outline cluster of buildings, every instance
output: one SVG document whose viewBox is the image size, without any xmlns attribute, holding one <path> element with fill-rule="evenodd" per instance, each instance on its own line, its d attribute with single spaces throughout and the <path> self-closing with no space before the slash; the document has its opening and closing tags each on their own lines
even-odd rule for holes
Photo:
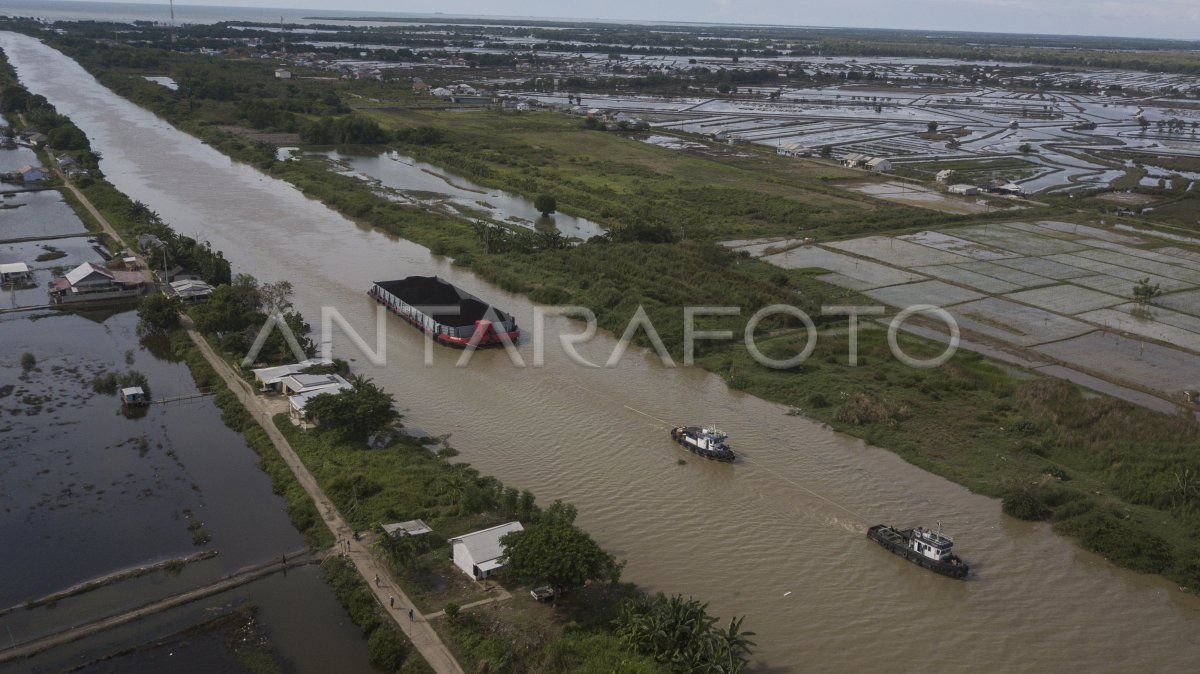
<svg viewBox="0 0 1200 674">
<path fill-rule="evenodd" d="M 67 155 L 56 156 L 55 161 L 60 171 L 69 178 L 73 178 L 88 175 L 87 169 L 80 167 L 74 157 Z"/>
<path fill-rule="evenodd" d="M 289 404 L 289 416 L 296 425 L 303 425 L 309 422 L 305 416 L 307 404 L 318 395 L 338 392 L 351 389 L 352 385 L 343 377 L 337 373 L 321 374 L 307 373 L 315 367 L 332 365 L 332 360 L 315 358 L 292 364 L 254 369 L 252 372 L 262 392 L 279 394 L 287 397 Z"/>
<path fill-rule="evenodd" d="M 858 153 L 852 153 L 844 156 L 841 160 L 842 165 L 851 168 L 861 168 L 877 172 L 885 173 L 893 170 L 893 164 L 889 159 L 882 157 L 874 157 L 869 155 Z"/>
<path fill-rule="evenodd" d="M 994 194 L 1021 196 L 1025 194 L 1024 189 L 1019 185 L 1011 181 L 993 180 L 979 184 L 961 183 L 948 184 L 947 191 L 953 194 L 970 196 L 977 195 L 983 192 Z M 946 169 L 938 172 L 935 176 L 936 182 L 944 184 L 951 183 L 955 173 L 952 169 Z"/>
<path fill-rule="evenodd" d="M 18 136 L 24 144 L 30 147 L 39 147 L 46 143 L 48 137 L 35 128 L 30 127 L 21 131 Z"/>
<path fill-rule="evenodd" d="M 48 287 L 49 299 L 52 304 L 69 304 L 81 302 L 107 301 L 138 297 L 147 292 L 150 284 L 142 271 L 135 271 L 137 258 L 131 258 L 135 263 L 126 262 L 127 269 L 112 269 L 102 264 L 86 262 L 49 282 Z M 162 289 L 163 294 L 169 297 L 178 297 L 184 305 L 206 301 L 214 290 L 212 286 L 197 278 L 186 278 L 166 284 Z M 32 280 L 32 274 L 26 263 L 14 263 L 0 264 L 0 281 L 7 283 Z"/>
<path fill-rule="evenodd" d="M 514 521 L 449 539 L 452 549 L 453 564 L 472 579 L 478 581 L 486 580 L 497 570 L 503 567 L 502 559 L 504 552 L 500 539 L 507 534 L 525 529 L 520 522 Z M 381 526 L 385 533 L 394 538 L 430 534 L 434 530 L 421 519 L 402 522 L 385 524 Z"/>
<path fill-rule="evenodd" d="M 776 149 L 777 156 L 792 157 L 810 157 L 815 155 L 816 153 L 813 149 L 796 142 L 789 142 L 778 145 Z"/>
</svg>

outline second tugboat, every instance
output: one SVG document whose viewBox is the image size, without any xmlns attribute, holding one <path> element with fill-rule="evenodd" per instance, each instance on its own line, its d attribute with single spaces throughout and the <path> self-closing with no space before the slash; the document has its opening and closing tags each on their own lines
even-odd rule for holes
<svg viewBox="0 0 1200 674">
<path fill-rule="evenodd" d="M 869 528 L 867 536 L 888 550 L 926 568 L 955 579 L 965 579 L 969 571 L 968 565 L 952 552 L 953 543 L 952 539 L 938 532 L 921 528 L 900 530 L 889 526 L 880 524 Z"/>
<path fill-rule="evenodd" d="M 691 427 L 676 427 L 671 430 L 671 438 L 693 453 L 709 459 L 725 462 L 733 462 L 736 456 L 727 444 L 728 435 L 715 428 L 689 426 Z"/>
</svg>

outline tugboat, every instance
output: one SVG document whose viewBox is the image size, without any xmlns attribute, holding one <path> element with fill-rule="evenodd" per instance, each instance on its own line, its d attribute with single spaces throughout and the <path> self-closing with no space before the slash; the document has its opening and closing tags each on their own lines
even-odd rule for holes
<svg viewBox="0 0 1200 674">
<path fill-rule="evenodd" d="M 937 531 L 920 528 L 900 530 L 886 525 L 879 524 L 869 528 L 866 536 L 888 550 L 930 570 L 955 579 L 965 579 L 970 569 L 965 562 L 952 552 L 953 542 L 951 538 Z"/>
<path fill-rule="evenodd" d="M 736 456 L 726 443 L 728 436 L 724 432 L 712 427 L 702 427 L 691 426 L 687 427 L 674 427 L 671 431 L 671 438 L 693 453 L 706 458 L 723 462 L 733 462 Z"/>
</svg>

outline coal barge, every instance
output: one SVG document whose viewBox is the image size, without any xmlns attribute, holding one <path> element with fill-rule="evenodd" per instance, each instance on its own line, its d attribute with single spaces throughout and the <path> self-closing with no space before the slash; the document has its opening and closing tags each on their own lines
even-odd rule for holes
<svg viewBox="0 0 1200 674">
<path fill-rule="evenodd" d="M 706 458 L 723 462 L 733 462 L 737 457 L 727 444 L 728 435 L 715 428 L 690 426 L 688 427 L 676 427 L 671 430 L 671 437 L 679 444 L 693 453 Z"/>
<path fill-rule="evenodd" d="M 368 294 L 394 314 L 432 337 L 434 341 L 448 346 L 467 347 L 473 343 L 480 347 L 497 345 L 505 342 L 516 343 L 520 337 L 520 331 L 511 315 L 492 306 L 477 297 L 438 277 L 412 276 L 398 280 L 375 282 Z"/>
<path fill-rule="evenodd" d="M 899 529 L 880 524 L 869 528 L 867 536 L 886 549 L 934 572 L 956 579 L 965 579 L 969 571 L 968 565 L 952 552 L 953 542 L 951 538 L 938 532 L 921 528 L 913 529 Z"/>
</svg>

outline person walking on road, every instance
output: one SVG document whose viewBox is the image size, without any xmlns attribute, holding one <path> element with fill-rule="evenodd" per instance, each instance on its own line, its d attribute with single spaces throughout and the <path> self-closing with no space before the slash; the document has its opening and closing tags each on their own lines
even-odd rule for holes
<svg viewBox="0 0 1200 674">
<path fill-rule="evenodd" d="M 414 618 L 414 612 L 412 608 L 410 608 L 408 612 L 410 622 L 413 622 Z"/>
<path fill-rule="evenodd" d="M 395 598 L 390 596 L 389 601 L 389 606 L 393 608 L 394 608 L 395 604 Z"/>
</svg>

